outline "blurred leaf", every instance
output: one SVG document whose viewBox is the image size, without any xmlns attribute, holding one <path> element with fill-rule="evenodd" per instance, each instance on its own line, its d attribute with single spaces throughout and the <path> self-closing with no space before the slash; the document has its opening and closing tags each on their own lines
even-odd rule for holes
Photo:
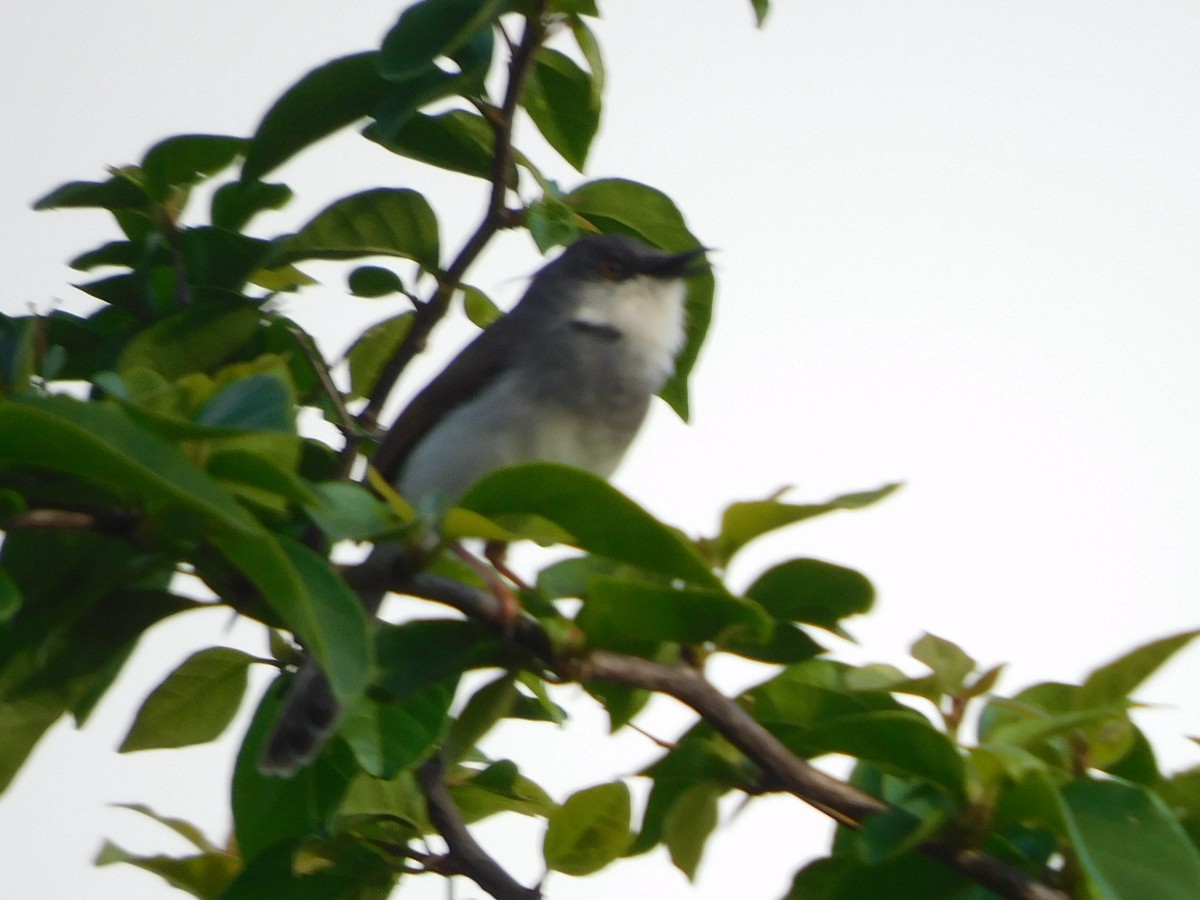
<svg viewBox="0 0 1200 900">
<path fill-rule="evenodd" d="M 785 900 L 932 900 L 991 900 L 991 895 L 976 893 L 973 883 L 936 862 L 913 852 L 877 865 L 868 865 L 858 860 L 843 856 L 821 859 L 811 862 L 797 873 Z"/>
<path fill-rule="evenodd" d="M 162 855 L 144 856 L 131 853 L 109 841 L 105 841 L 93 863 L 97 866 L 125 863 L 155 874 L 172 886 L 204 900 L 216 900 L 241 869 L 241 860 L 233 854 L 214 850 L 191 856 L 179 858 Z"/>
<path fill-rule="evenodd" d="M 432 208 L 420 193 L 406 189 L 377 188 L 342 198 L 319 213 L 296 234 L 279 238 L 269 262 L 273 266 L 305 259 L 340 259 L 379 255 L 410 258 L 430 270 L 437 270 L 439 249 L 438 224 Z"/>
<path fill-rule="evenodd" d="M 494 130 L 482 116 L 463 110 L 452 110 L 438 115 L 427 115 L 415 112 L 403 119 L 402 124 L 386 133 L 380 127 L 368 127 L 364 134 L 393 153 L 449 171 L 456 172 L 488 180 L 492 178 Z M 505 176 L 505 183 L 511 186 L 516 184 L 516 168 L 511 165 Z"/>
<path fill-rule="evenodd" d="M 606 72 L 600 46 L 590 28 L 576 15 L 571 18 L 570 26 L 576 42 L 588 65 L 591 75 L 592 104 L 598 108 L 601 104 L 606 77 Z M 578 10 L 581 15 L 597 15 L 594 5 L 588 11 Z"/>
<path fill-rule="evenodd" d="M 589 646 L 621 650 L 647 649 L 655 644 L 667 641 L 695 644 L 718 640 L 726 634 L 746 634 L 761 637 L 769 635 L 773 625 L 760 608 L 721 591 L 690 588 L 678 589 L 662 585 L 598 576 L 589 581 L 587 599 L 575 622 L 587 635 Z"/>
<path fill-rule="evenodd" d="M 571 243 L 578 237 L 580 229 L 575 213 L 559 198 L 544 195 L 541 199 L 528 205 L 525 211 L 525 225 L 540 252 L 545 253 L 557 246 Z"/>
<path fill-rule="evenodd" d="M 802 629 L 789 622 L 777 622 L 765 640 L 746 633 L 739 633 L 722 637 L 719 649 L 761 662 L 788 665 L 809 659 L 824 652 L 824 648 Z"/>
<path fill-rule="evenodd" d="M 503 644 L 493 630 L 477 622 L 452 619 L 411 620 L 401 625 L 386 625 L 380 628 L 376 642 L 376 653 L 380 674 L 377 685 L 393 697 L 402 697 L 475 668 L 497 667 L 506 668 L 523 660 L 523 653 L 518 648 Z"/>
<path fill-rule="evenodd" d="M 751 0 L 751 2 L 755 17 L 757 26 L 761 28 L 764 23 L 769 10 L 769 6 L 770 0 Z"/>
<path fill-rule="evenodd" d="M 647 570 L 702 586 L 721 589 L 721 583 L 690 544 L 674 530 L 659 522 L 601 478 L 574 468 L 548 463 L 535 463 L 507 468 L 488 475 L 469 490 L 459 505 L 505 524 L 502 517 L 514 515 L 537 515 L 553 523 L 574 537 L 574 545 L 589 552 L 642 567 Z"/>
<path fill-rule="evenodd" d="M 263 531 L 255 538 L 213 539 L 212 543 L 245 574 L 317 660 L 329 678 L 338 699 L 349 706 L 367 685 L 371 658 L 365 613 L 357 596 L 334 571 L 329 561 L 295 540 Z"/>
<path fill-rule="evenodd" d="M 139 750 L 189 746 L 212 741 L 222 734 L 238 710 L 246 688 L 248 666 L 256 659 L 244 652 L 224 647 L 213 647 L 193 654 L 163 680 L 145 700 L 119 749 L 123 753 Z"/>
<path fill-rule="evenodd" d="M 110 210 L 140 210 L 148 208 L 150 199 L 143 188 L 129 178 L 119 173 L 103 182 L 75 181 L 62 185 L 35 202 L 33 209 L 40 210 L 63 208 L 100 208 Z"/>
<path fill-rule="evenodd" d="M 843 495 L 819 504 L 788 504 L 773 499 L 733 503 L 723 512 L 720 536 L 711 542 L 714 556 L 721 564 L 725 564 L 743 547 L 755 539 L 769 532 L 806 519 L 838 510 L 858 509 L 882 500 L 898 488 L 899 484 L 890 484 L 873 491 Z"/>
<path fill-rule="evenodd" d="M 256 180 L 311 144 L 341 128 L 367 116 L 375 105 L 386 96 L 391 85 L 377 73 L 379 54 L 373 50 L 336 59 L 309 72 L 283 94 L 266 113 L 248 147 L 242 171 L 242 181 Z"/>
<path fill-rule="evenodd" d="M 199 424 L 248 430 L 269 431 L 285 434 L 295 434 L 295 398 L 291 383 L 283 373 L 277 371 L 240 378 L 219 391 L 200 411 L 196 419 Z"/>
<path fill-rule="evenodd" d="M 12 318 L 0 314 L 0 397 L 26 391 L 36 370 L 38 323 L 33 317 Z"/>
<path fill-rule="evenodd" d="M 503 313 L 484 292 L 472 286 L 463 284 L 459 286 L 463 296 L 464 310 L 468 318 L 473 324 L 482 329 L 487 327 L 502 317 Z"/>
<path fill-rule="evenodd" d="M 549 815 L 543 848 L 547 868 L 577 876 L 588 875 L 600 870 L 621 856 L 633 839 L 630 832 L 631 800 L 628 787 L 622 782 L 613 782 L 578 791 L 566 800 L 561 807 Z"/>
<path fill-rule="evenodd" d="M 675 866 L 694 882 L 707 840 L 718 824 L 718 800 L 726 790 L 722 785 L 699 781 L 683 791 L 667 812 L 664 822 L 663 839 Z"/>
<path fill-rule="evenodd" d="M 583 184 L 565 197 L 563 201 L 599 231 L 630 234 L 671 252 L 680 252 L 700 246 L 700 242 L 687 228 L 679 209 L 667 195 L 646 185 L 624 179 L 603 179 Z M 660 392 L 660 396 L 687 422 L 689 415 L 687 379 L 695 363 L 710 324 L 715 283 L 711 271 L 688 278 L 688 289 L 685 345 L 676 358 L 674 373 Z"/>
<path fill-rule="evenodd" d="M 448 780 L 452 797 L 467 823 L 477 821 L 500 812 L 513 812 L 521 815 L 544 817 L 549 815 L 558 807 L 540 786 L 521 774 L 512 761 L 502 760 L 491 765 L 468 780 L 464 776 L 472 770 L 460 768 L 452 772 Z"/>
<path fill-rule="evenodd" d="M 403 282 L 397 274 L 389 269 L 376 266 L 362 266 L 353 270 L 348 277 L 348 286 L 351 292 L 356 296 L 372 298 L 384 296 L 394 293 L 402 293 L 404 289 Z"/>
<path fill-rule="evenodd" d="M 258 329 L 261 313 L 256 306 L 246 303 L 213 303 L 193 306 L 175 313 L 140 331 L 126 346 L 119 359 L 117 370 L 122 373 L 140 367 L 152 369 L 170 381 L 192 372 L 212 372 L 252 339 Z"/>
<path fill-rule="evenodd" d="M 1200 853 L 1176 820 L 1157 796 L 1141 787 L 1114 781 L 1075 781 L 1062 789 L 1062 810 L 1076 858 L 1095 896 L 1120 900 L 1137 900 L 1152 897 L 1156 900 L 1190 900 L 1200 895 Z"/>
<path fill-rule="evenodd" d="M 600 98 L 593 85 L 591 76 L 567 56 L 557 51 L 543 47 L 536 53 L 533 66 L 527 78 L 522 104 L 545 139 L 559 154 L 577 170 L 582 171 L 592 141 L 598 129 L 601 111 Z"/>
<path fill-rule="evenodd" d="M 514 709 L 520 696 L 514 684 L 514 675 L 506 673 L 475 692 L 465 705 L 462 711 L 452 723 L 442 751 L 447 761 L 458 762 L 473 750 L 478 741 L 499 721 L 508 716 Z"/>
<path fill-rule="evenodd" d="M 282 676 L 263 697 L 237 756 L 232 783 L 232 805 L 235 838 L 242 857 L 248 863 L 273 846 L 290 838 L 299 837 L 324 828 L 334 813 L 355 769 L 349 749 L 340 741 L 333 741 L 312 764 L 301 769 L 290 779 L 263 776 L 256 768 L 263 745 L 278 719 L 282 704 L 279 686 L 288 682 Z"/>
<path fill-rule="evenodd" d="M 209 457 L 207 470 L 244 498 L 265 504 L 272 508 L 283 509 L 290 503 L 300 505 L 317 502 L 316 497 L 309 485 L 292 471 L 267 454 L 236 448 L 226 450 L 214 450 Z"/>
<path fill-rule="evenodd" d="M 385 78 L 400 81 L 420 75 L 434 65 L 436 58 L 452 55 L 464 44 L 482 30 L 490 27 L 489 22 L 502 9 L 502 0 L 424 0 L 406 9 L 395 26 L 389 31 L 383 42 L 379 62 L 379 71 Z"/>
<path fill-rule="evenodd" d="M 1081 708 L 1091 708 L 1110 705 L 1124 700 L 1163 664 L 1200 634 L 1200 630 L 1193 630 L 1153 641 L 1128 652 L 1116 660 L 1093 671 L 1085 680 L 1079 693 L 1078 702 Z"/>
<path fill-rule="evenodd" d="M 271 249 L 271 243 L 263 239 L 251 237 L 229 229 L 207 226 L 198 226 L 182 230 L 179 239 L 187 281 L 192 287 L 193 303 L 207 296 L 243 299 L 240 292 L 252 277 L 257 277 L 263 260 Z"/>
<path fill-rule="evenodd" d="M 255 179 L 227 182 L 215 191 L 212 198 L 210 216 L 213 225 L 219 228 L 240 231 L 257 214 L 266 210 L 278 210 L 289 202 L 294 192 L 285 184 L 261 182 Z"/>
<path fill-rule="evenodd" d="M 455 680 L 429 686 L 391 702 L 379 702 L 364 696 L 348 710 L 339 728 L 339 733 L 350 746 L 363 769 L 374 777 L 390 779 L 400 771 L 417 763 L 429 752 L 442 733 L 454 694 Z"/>
<path fill-rule="evenodd" d="M 247 143 L 245 139 L 230 136 L 193 134 L 169 137 L 152 146 L 144 156 L 141 166 L 146 178 L 146 190 L 157 200 L 166 200 L 173 188 L 192 186 L 227 167 L 245 150 Z"/>
<path fill-rule="evenodd" d="M 347 352 L 346 357 L 349 369 L 351 385 L 350 394 L 351 398 L 364 398 L 369 397 L 385 365 L 397 351 L 411 329 L 414 321 L 414 313 L 410 311 L 399 314 L 374 325 L 361 334 Z"/>
<path fill-rule="evenodd" d="M 393 530 L 397 523 L 388 506 L 361 485 L 347 482 L 334 481 L 312 485 L 314 497 L 305 512 L 330 540 L 368 540 Z"/>
<path fill-rule="evenodd" d="M 866 577 L 853 570 L 815 559 L 794 559 L 775 566 L 759 577 L 745 594 L 760 604 L 774 617 L 781 620 L 809 623 L 840 633 L 840 619 L 869 611 L 874 601 L 874 589 Z"/>
<path fill-rule="evenodd" d="M 219 482 L 199 470 L 173 446 L 160 440 L 134 423 L 118 406 L 97 402 L 86 403 L 60 396 L 43 398 L 26 398 L 0 403 L 0 458 L 77 475 L 149 504 L 189 510 L 219 529 L 243 533 L 258 532 L 258 525 Z"/>
<path fill-rule="evenodd" d="M 923 663 L 931 669 L 940 688 L 946 694 L 955 694 L 961 689 L 967 677 L 976 668 L 976 662 L 958 646 L 948 640 L 926 633 L 913 644 L 910 652 L 915 659 Z"/>
<path fill-rule="evenodd" d="M 7 571 L 0 569 L 0 628 L 9 622 L 22 606 L 23 600 L 20 589 Z"/>
</svg>

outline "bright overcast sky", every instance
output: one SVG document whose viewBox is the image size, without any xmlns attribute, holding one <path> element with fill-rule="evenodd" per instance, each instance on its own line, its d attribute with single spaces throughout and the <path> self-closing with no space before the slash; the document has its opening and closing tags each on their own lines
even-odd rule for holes
<svg viewBox="0 0 1200 900">
<path fill-rule="evenodd" d="M 731 573 L 736 588 L 773 561 L 810 554 L 863 570 L 879 588 L 878 611 L 852 628 L 861 643 L 845 658 L 905 663 L 905 648 L 926 629 L 958 642 L 985 664 L 1012 661 L 1000 689 L 1011 692 L 1035 680 L 1074 680 L 1138 642 L 1200 625 L 1200 175 L 1200 6 L 1190 0 L 1128 2 L 779 0 L 764 32 L 753 29 L 748 0 L 608 1 L 597 29 L 609 64 L 608 106 L 587 175 L 633 177 L 670 193 L 703 243 L 717 248 L 717 317 L 695 379 L 692 426 L 658 409 L 616 482 L 656 514 L 694 533 L 710 532 L 723 505 L 793 484 L 804 501 L 903 479 L 905 490 L 878 507 L 799 526 L 766 541 Z M 115 235 L 104 216 L 87 212 L 30 213 L 29 203 L 62 181 L 103 177 L 105 166 L 136 161 L 155 140 L 180 132 L 248 134 L 272 99 L 313 65 L 375 45 L 399 10 L 381 1 L 44 2 L 9 4 L 1 31 L 0 310 L 81 308 L 63 261 Z M 141 801 L 224 838 L 233 734 L 213 750 L 115 755 L 139 699 L 194 648 L 220 641 L 261 649 L 258 629 L 227 629 L 228 616 L 200 614 L 158 628 L 82 734 L 60 724 L 0 803 L 0 896 L 37 900 L 84 896 L 154 900 L 178 895 L 154 877 L 123 866 L 94 870 L 89 862 L 105 836 L 139 852 L 183 851 L 166 833 L 106 804 Z M 828 828 L 789 798 L 756 801 L 713 841 L 694 890 L 659 854 L 613 867 L 600 879 L 552 878 L 550 898 L 779 896 L 805 853 L 819 852 Z M 380 183 L 429 190 L 450 248 L 472 227 L 481 207 L 478 183 L 431 177 L 350 134 L 278 172 L 300 195 L 293 207 L 261 223 L 274 233 L 293 228 L 334 197 Z M 634 734 L 606 746 L 601 719 L 575 691 L 580 716 L 567 735 L 543 726 L 515 727 L 487 749 L 523 761 L 560 800 L 571 789 L 637 771 L 656 749 Z M 1181 735 L 1200 733 L 1200 648 L 1192 648 L 1140 693 L 1153 708 L 1138 715 L 1170 769 L 1197 764 L 1200 752 Z M 334 353 L 392 305 L 349 301 L 332 266 L 328 286 L 290 299 L 287 306 Z M 510 236 L 471 275 L 472 281 L 508 303 L 539 263 L 525 236 Z M 538 825 L 483 828 L 484 838 L 527 880 L 537 876 Z M 687 719 L 665 702 L 649 727 L 669 739 Z M 762 674 L 722 663 L 715 672 L 732 691 Z M 444 897 L 436 878 L 401 896 Z M 580 175 L 549 167 L 568 189 Z M 527 124 L 517 143 L 538 150 Z"/>
</svg>

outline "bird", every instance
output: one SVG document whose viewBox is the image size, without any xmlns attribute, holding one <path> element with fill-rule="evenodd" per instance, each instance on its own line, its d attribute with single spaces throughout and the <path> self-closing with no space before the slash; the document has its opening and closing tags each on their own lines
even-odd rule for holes
<svg viewBox="0 0 1200 900">
<path fill-rule="evenodd" d="M 595 234 L 581 237 L 536 273 L 513 309 L 483 330 L 403 409 L 379 445 L 372 462 L 409 502 L 422 508 L 451 506 L 478 480 L 497 469 L 528 462 L 551 462 L 574 466 L 604 478 L 612 476 L 645 418 L 651 401 L 674 371 L 675 359 L 686 341 L 686 278 L 704 270 L 705 247 L 669 253 L 622 234 Z M 284 700 L 282 711 L 259 759 L 260 772 L 288 777 L 312 761 L 335 730 L 342 712 L 324 673 L 311 657 L 300 667 Z M 378 567 L 391 565 L 401 551 L 398 545 L 379 544 L 366 563 Z M 381 593 L 360 596 L 372 615 L 384 597 Z"/>
</svg>

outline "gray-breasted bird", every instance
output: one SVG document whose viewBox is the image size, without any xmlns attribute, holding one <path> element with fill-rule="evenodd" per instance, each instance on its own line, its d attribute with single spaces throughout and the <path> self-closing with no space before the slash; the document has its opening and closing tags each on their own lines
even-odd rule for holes
<svg viewBox="0 0 1200 900">
<path fill-rule="evenodd" d="M 565 463 L 607 478 L 613 473 L 644 419 L 652 397 L 668 379 L 685 338 L 685 277 L 696 272 L 703 248 L 671 255 L 625 235 L 593 235 L 580 239 L 539 271 L 514 309 L 480 333 L 402 412 L 375 453 L 374 464 L 410 502 L 452 503 L 485 474 L 510 465 L 539 461 Z M 341 711 L 320 668 L 310 660 L 300 669 L 285 700 L 281 716 L 262 753 L 259 769 L 267 774 L 290 775 L 313 759 L 335 728 Z M 371 564 L 387 566 L 400 550 L 382 544 L 372 553 Z M 361 598 L 372 613 L 383 599 L 381 595 Z"/>
</svg>

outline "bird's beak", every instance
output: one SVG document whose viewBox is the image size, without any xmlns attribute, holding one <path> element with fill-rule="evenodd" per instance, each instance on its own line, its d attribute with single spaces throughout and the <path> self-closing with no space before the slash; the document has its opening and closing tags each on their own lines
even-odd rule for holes
<svg viewBox="0 0 1200 900">
<path fill-rule="evenodd" d="M 645 273 L 653 277 L 665 279 L 684 278 L 707 271 L 709 267 L 709 263 L 704 257 L 709 248 L 701 246 L 679 253 L 657 258 L 646 263 Z"/>
</svg>

